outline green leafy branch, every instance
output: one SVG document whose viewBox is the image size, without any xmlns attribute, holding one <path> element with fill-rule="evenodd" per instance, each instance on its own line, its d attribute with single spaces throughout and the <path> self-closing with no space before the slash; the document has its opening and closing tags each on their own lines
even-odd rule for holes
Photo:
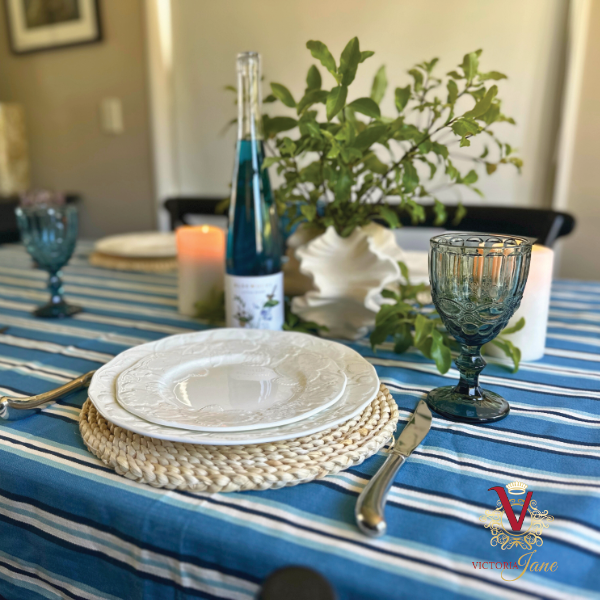
<svg viewBox="0 0 600 600">
<path fill-rule="evenodd" d="M 373 80 L 370 96 L 349 99 L 350 86 L 355 79 L 359 65 L 373 55 L 373 51 L 361 51 L 358 38 L 354 37 L 345 47 L 338 62 L 323 42 L 309 40 L 307 47 L 313 56 L 333 79 L 334 87 L 324 88 L 320 68 L 313 64 L 308 70 L 304 95 L 297 101 L 288 88 L 280 83 L 271 83 L 271 94 L 264 100 L 279 103 L 295 111 L 294 116 L 264 116 L 264 129 L 271 155 L 266 158 L 264 168 L 275 166 L 284 180 L 274 192 L 280 214 L 286 213 L 292 223 L 305 222 L 320 229 L 333 225 L 340 236 L 347 236 L 356 228 L 377 219 L 396 227 L 400 225 L 399 215 L 406 212 L 415 223 L 424 220 L 424 210 L 419 200 L 433 199 L 438 222 L 443 222 L 446 217 L 444 206 L 434 195 L 441 187 L 432 188 L 429 183 L 442 173 L 443 187 L 460 186 L 482 195 L 476 184 L 479 178 L 477 168 L 490 175 L 501 165 L 510 164 L 520 170 L 522 163 L 510 145 L 499 140 L 492 130 L 492 125 L 503 122 L 514 124 L 514 120 L 502 113 L 498 87 L 494 82 L 507 78 L 497 71 L 484 72 L 479 70 L 480 50 L 466 54 L 457 70 L 449 71 L 445 82 L 434 74 L 438 58 L 420 63 L 408 71 L 412 82 L 393 91 L 397 115 L 390 117 L 381 115 L 380 105 L 389 87 L 385 66 L 379 68 Z M 453 147 L 469 148 L 472 139 L 484 133 L 492 143 L 478 156 L 454 152 Z M 461 171 L 455 162 L 466 161 L 473 163 L 473 168 Z M 470 107 L 461 108 L 466 102 L 459 102 L 462 97 L 471 99 Z"/>
<path fill-rule="evenodd" d="M 398 283 L 398 291 L 383 290 L 383 296 L 394 302 L 382 305 L 376 316 L 375 327 L 370 336 L 371 347 L 374 351 L 391 338 L 392 349 L 396 354 L 401 354 L 414 347 L 429 359 L 434 361 L 439 372 L 443 374 L 450 369 L 452 361 L 452 352 L 459 349 L 458 343 L 448 334 L 436 310 L 429 307 L 422 302 L 423 296 L 429 296 L 429 287 L 425 284 L 412 285 L 409 279 L 408 270 L 405 263 L 399 262 L 403 280 Z M 504 329 L 499 337 L 491 342 L 503 351 L 513 362 L 514 367 L 513 372 L 518 371 L 521 355 L 520 350 L 504 337 L 522 329 L 526 323 L 523 317 L 515 326 Z"/>
</svg>

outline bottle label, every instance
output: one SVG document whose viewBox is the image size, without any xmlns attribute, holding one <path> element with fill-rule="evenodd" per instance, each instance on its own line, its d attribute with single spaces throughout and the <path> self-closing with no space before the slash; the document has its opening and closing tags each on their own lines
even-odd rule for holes
<svg viewBox="0 0 600 600">
<path fill-rule="evenodd" d="M 284 319 L 283 273 L 281 272 L 272 275 L 260 276 L 238 276 L 226 274 L 225 279 L 226 303 L 226 323 L 228 327 L 238 327 L 252 329 L 282 330 Z"/>
</svg>

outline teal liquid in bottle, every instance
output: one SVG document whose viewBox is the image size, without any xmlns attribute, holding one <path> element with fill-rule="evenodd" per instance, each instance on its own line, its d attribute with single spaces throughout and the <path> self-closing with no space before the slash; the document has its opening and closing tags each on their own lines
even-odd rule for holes
<svg viewBox="0 0 600 600">
<path fill-rule="evenodd" d="M 260 56 L 252 51 L 238 55 L 237 63 L 238 77 L 238 138 L 232 188 L 227 245 L 226 280 L 226 314 L 228 326 L 278 330 L 282 329 L 284 317 L 283 290 L 283 276 L 281 268 L 282 242 L 268 172 L 262 169 L 264 154 L 261 114 L 260 83 Z"/>
</svg>

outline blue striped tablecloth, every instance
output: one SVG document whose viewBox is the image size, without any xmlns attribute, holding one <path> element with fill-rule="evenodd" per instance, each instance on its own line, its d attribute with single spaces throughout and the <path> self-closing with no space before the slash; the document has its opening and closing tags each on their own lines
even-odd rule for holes
<svg viewBox="0 0 600 600">
<path fill-rule="evenodd" d="M 193 598 L 253 599 L 265 577 L 279 567 L 292 564 L 307 565 L 325 574 L 335 587 L 340 599 L 557 598 L 600 598 L 600 283 L 558 281 L 554 286 L 546 357 L 540 362 L 524 364 L 516 375 L 497 362 L 487 366 L 483 381 L 511 401 L 511 416 L 496 425 L 480 426 L 456 424 L 435 416 L 431 432 L 400 472 L 391 491 L 387 512 L 390 534 L 376 542 L 361 536 L 352 522 L 356 496 L 385 458 L 382 453 L 340 475 L 296 487 L 260 493 L 199 495 L 155 489 L 120 478 L 85 450 L 78 429 L 78 415 L 86 393 L 80 391 L 28 420 L 0 424 L 0 597 L 9 599 L 76 598 L 170 599 Z M 0 337 L 0 394 L 36 394 L 100 366 L 131 345 L 203 327 L 177 314 L 174 275 L 124 274 L 90 267 L 81 255 L 65 270 L 66 293 L 86 311 L 61 322 L 33 319 L 28 312 L 46 299 L 45 274 L 31 268 L 29 259 L 19 247 L 0 248 L 0 325 L 9 327 Z M 514 582 L 503 582 L 499 563 L 515 563 L 527 550 L 496 547 L 478 517 L 496 506 L 496 494 L 487 490 L 516 480 L 526 482 L 538 507 L 555 517 L 531 562 L 554 564 L 554 571 L 528 572 Z M 364 342 L 353 346 L 375 364 L 382 380 L 391 390 L 400 408 L 401 426 L 428 390 L 454 379 L 456 371 L 440 376 L 430 363 L 417 354 L 395 355 L 384 350 L 375 355 Z M 505 571 L 505 578 L 515 578 L 521 569 Z"/>
</svg>

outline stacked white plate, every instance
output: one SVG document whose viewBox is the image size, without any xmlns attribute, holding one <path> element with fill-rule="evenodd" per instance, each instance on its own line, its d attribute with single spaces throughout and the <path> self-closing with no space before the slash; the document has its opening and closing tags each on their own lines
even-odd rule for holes
<svg viewBox="0 0 600 600">
<path fill-rule="evenodd" d="M 145 232 L 141 233 L 124 234 L 106 237 L 97 241 L 94 248 L 96 252 L 112 256 L 124 258 L 173 258 L 177 256 L 175 234 L 170 232 Z"/>
<path fill-rule="evenodd" d="M 89 397 L 101 414 L 116 425 L 145 436 L 185 443 L 224 445 L 246 445 L 298 438 L 336 426 L 359 414 L 378 395 L 379 383 L 374 367 L 355 351 L 341 344 L 300 333 L 241 329 L 218 329 L 174 336 L 132 348 L 119 355 L 97 371 L 89 388 Z"/>
</svg>

